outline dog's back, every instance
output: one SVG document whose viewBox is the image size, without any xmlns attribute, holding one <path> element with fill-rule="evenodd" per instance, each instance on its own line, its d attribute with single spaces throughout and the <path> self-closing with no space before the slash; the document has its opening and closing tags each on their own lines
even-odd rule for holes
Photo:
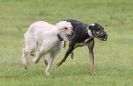
<svg viewBox="0 0 133 86">
<path fill-rule="evenodd" d="M 83 24 L 82 22 L 72 19 L 67 19 L 64 21 L 67 21 L 71 23 L 72 24 L 74 33 L 73 36 L 75 36 L 74 39 L 77 43 L 80 43 L 85 41 L 85 39 L 89 38 L 89 36 L 87 32 L 87 29 L 88 25 L 87 24 Z"/>
</svg>

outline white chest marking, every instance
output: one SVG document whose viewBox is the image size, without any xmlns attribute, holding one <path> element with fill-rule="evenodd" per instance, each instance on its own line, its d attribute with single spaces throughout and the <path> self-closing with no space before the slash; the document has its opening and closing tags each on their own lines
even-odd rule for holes
<svg viewBox="0 0 133 86">
<path fill-rule="evenodd" d="M 92 37 L 92 33 L 90 29 L 88 27 L 88 34 L 91 38 Z"/>
</svg>

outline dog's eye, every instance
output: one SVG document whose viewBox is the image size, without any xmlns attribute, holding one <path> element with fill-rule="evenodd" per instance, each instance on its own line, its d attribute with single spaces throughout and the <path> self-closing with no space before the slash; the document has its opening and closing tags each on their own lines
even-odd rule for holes
<svg viewBox="0 0 133 86">
<path fill-rule="evenodd" d="M 64 29 L 67 30 L 69 28 L 65 27 Z"/>
</svg>

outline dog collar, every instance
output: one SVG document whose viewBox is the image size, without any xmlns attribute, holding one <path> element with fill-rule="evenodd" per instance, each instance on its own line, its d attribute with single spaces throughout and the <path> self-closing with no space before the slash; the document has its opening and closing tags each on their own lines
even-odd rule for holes
<svg viewBox="0 0 133 86">
<path fill-rule="evenodd" d="M 57 35 L 58 39 L 61 41 L 63 41 L 63 39 L 58 33 Z"/>
</svg>

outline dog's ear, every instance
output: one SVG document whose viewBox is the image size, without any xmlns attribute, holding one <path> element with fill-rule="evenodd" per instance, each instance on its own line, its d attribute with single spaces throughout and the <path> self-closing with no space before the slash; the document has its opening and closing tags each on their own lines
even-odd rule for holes
<svg viewBox="0 0 133 86">
<path fill-rule="evenodd" d="M 92 30 L 92 27 L 93 26 L 89 25 L 89 29 Z"/>
<path fill-rule="evenodd" d="M 94 30 L 93 29 L 95 25 L 95 22 L 94 24 L 90 24 L 89 27 L 90 30 Z"/>
</svg>

